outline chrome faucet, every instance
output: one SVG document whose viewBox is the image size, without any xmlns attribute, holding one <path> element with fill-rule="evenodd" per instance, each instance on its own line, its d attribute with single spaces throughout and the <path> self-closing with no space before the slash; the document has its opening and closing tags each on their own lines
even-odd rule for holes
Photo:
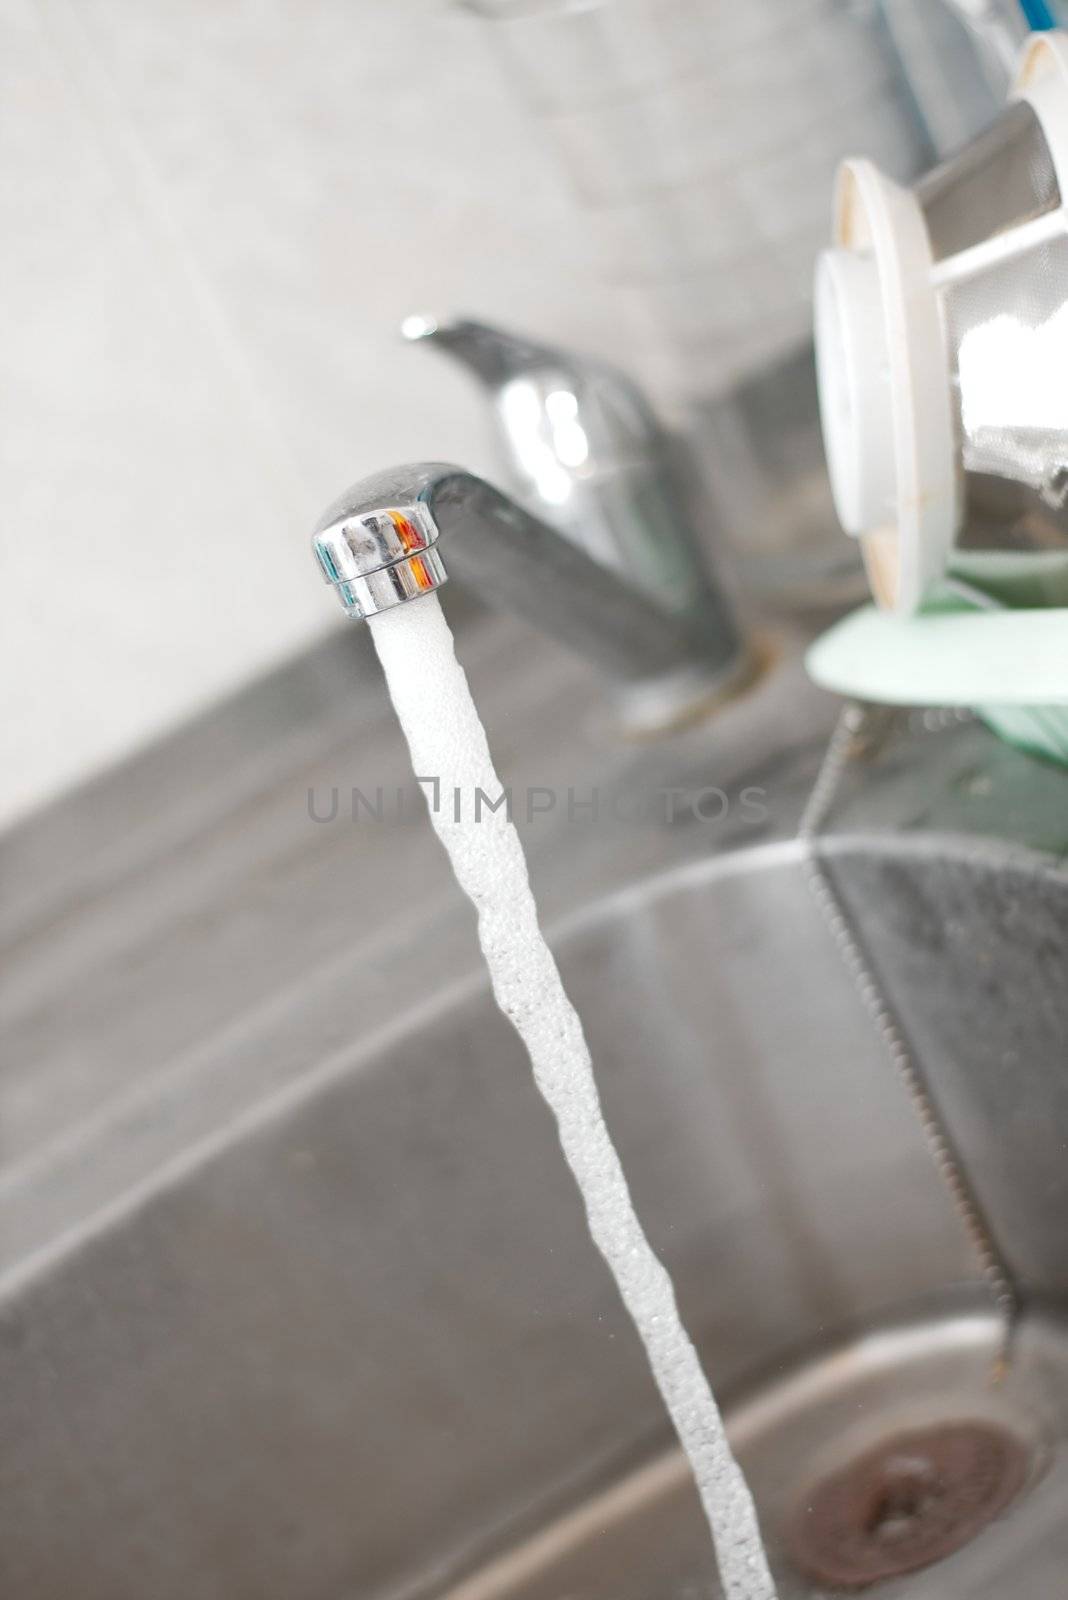
<svg viewBox="0 0 1068 1600">
<path fill-rule="evenodd" d="M 403 337 L 441 350 L 474 374 L 488 395 L 511 489 L 523 505 L 592 556 L 674 611 L 709 604 L 709 584 L 695 531 L 680 491 L 678 461 L 672 457 L 669 441 L 644 395 L 627 375 L 612 366 L 468 318 L 440 324 L 427 317 L 408 317 L 402 325 Z M 731 620 L 718 596 L 723 630 L 731 632 Z"/>
<path fill-rule="evenodd" d="M 415 464 L 374 476 L 354 486 L 326 512 L 313 538 L 315 555 L 349 615 L 364 618 L 437 589 L 451 573 L 489 602 L 515 612 L 585 656 L 620 684 L 621 721 L 631 733 L 650 733 L 699 717 L 736 689 L 748 673 L 748 659 L 731 610 L 698 556 L 697 541 L 673 479 L 667 441 L 640 392 L 620 372 L 468 320 L 441 327 L 421 317 L 403 325 L 407 338 L 433 340 L 470 367 L 490 390 L 510 461 L 527 505 L 520 506 L 479 478 L 447 464 Z"/>
</svg>

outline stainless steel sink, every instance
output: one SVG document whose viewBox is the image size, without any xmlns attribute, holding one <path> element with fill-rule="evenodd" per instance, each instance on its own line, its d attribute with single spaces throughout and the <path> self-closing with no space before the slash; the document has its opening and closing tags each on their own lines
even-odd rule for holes
<svg viewBox="0 0 1068 1600">
<path fill-rule="evenodd" d="M 391 790 L 407 782 L 402 748 L 365 649 L 347 635 L 9 838 L 3 859 L 8 902 L 0 1214 L 0 1592 L 14 1600 L 386 1600 L 680 1600 L 717 1593 L 699 1510 L 513 1035 L 489 1002 L 467 912 L 419 815 L 398 815 Z M 623 750 L 597 729 L 596 690 L 584 673 L 512 622 L 461 616 L 473 685 L 514 792 L 557 796 L 524 827 L 539 897 L 592 1046 L 607 1113 L 649 1233 L 667 1261 L 756 1493 L 784 1599 L 836 1592 L 819 1570 L 864 1519 L 896 1550 L 926 1535 L 913 1490 L 857 1513 L 850 1477 L 877 1450 L 909 1462 L 926 1439 L 945 1481 L 919 1486 L 946 1529 L 1004 1498 L 960 1550 L 877 1591 L 914 1600 L 1056 1600 L 1068 1570 L 1068 872 L 1068 780 L 958 719 L 902 718 L 850 767 L 826 827 L 826 869 L 911 1048 L 1021 1307 L 1010 1337 L 925 1134 L 806 881 L 796 830 L 836 709 L 806 685 L 789 638 L 762 684 L 713 724 L 655 748 Z M 566 815 L 562 795 L 695 793 L 712 785 L 727 797 L 700 817 Z M 352 786 L 384 793 L 380 818 L 345 816 Z M 353 677 L 352 717 L 336 713 L 338 675 Z"/>
</svg>

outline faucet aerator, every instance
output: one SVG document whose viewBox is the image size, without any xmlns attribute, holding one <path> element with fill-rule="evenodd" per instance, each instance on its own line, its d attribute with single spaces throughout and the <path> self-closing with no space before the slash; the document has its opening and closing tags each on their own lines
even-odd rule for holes
<svg viewBox="0 0 1068 1600">
<path fill-rule="evenodd" d="M 437 547 L 439 528 L 427 505 L 385 506 L 366 510 L 353 508 L 350 498 L 345 505 L 331 507 L 313 536 L 313 550 L 327 583 L 333 586 L 347 615 L 360 621 L 439 589 L 447 580 L 447 571 Z"/>
</svg>

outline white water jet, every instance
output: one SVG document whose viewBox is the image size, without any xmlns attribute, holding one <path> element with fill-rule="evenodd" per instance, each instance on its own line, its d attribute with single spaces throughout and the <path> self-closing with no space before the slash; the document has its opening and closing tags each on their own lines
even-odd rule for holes
<svg viewBox="0 0 1068 1600">
<path fill-rule="evenodd" d="M 678 1312 L 671 1278 L 648 1243 L 632 1205 L 626 1179 L 604 1120 L 583 1029 L 540 930 L 522 847 L 504 807 L 489 809 L 503 795 L 481 723 L 436 594 L 373 616 L 372 634 L 417 775 L 425 784 L 433 826 L 447 851 L 458 882 L 477 910 L 479 937 L 497 1004 L 516 1028 L 528 1052 L 537 1086 L 554 1114 L 563 1151 L 583 1197 L 591 1236 L 607 1263 L 644 1346 L 656 1382 L 692 1469 L 712 1534 L 725 1600 L 776 1600 L 751 1495 L 729 1447 L 718 1407 Z"/>
</svg>

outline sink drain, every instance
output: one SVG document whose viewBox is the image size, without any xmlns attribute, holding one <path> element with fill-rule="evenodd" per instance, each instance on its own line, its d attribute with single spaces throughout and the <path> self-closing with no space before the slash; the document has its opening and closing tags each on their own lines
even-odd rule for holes
<svg viewBox="0 0 1068 1600">
<path fill-rule="evenodd" d="M 861 1588 L 878 1581 L 915 1571 L 947 1556 L 972 1540 L 1023 1487 L 1029 1471 L 1029 1451 L 1013 1433 L 988 1422 L 953 1422 L 891 1436 L 813 1486 L 800 1507 L 791 1530 L 791 1551 L 795 1564 L 807 1576 L 831 1588 Z"/>
</svg>

